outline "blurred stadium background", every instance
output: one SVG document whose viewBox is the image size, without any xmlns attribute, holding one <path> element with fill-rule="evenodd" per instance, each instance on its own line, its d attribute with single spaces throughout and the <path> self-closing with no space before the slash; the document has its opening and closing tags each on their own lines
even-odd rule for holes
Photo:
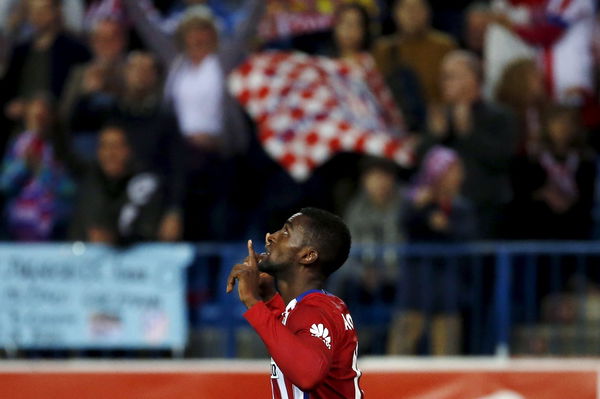
<svg viewBox="0 0 600 399">
<path fill-rule="evenodd" d="M 224 294 L 229 269 L 246 256 L 245 239 L 252 238 L 258 251 L 263 236 L 303 206 L 320 206 L 344 216 L 355 238 L 349 261 L 330 281 L 327 289 L 346 300 L 359 333 L 361 382 L 368 398 L 429 399 L 600 399 L 600 139 L 600 26 L 597 1 L 589 0 L 395 0 L 226 0 L 3 0 L 0 4 L 0 149 L 4 159 L 0 171 L 0 397 L 5 398 L 270 398 L 268 353 L 243 318 L 244 307 L 235 294 Z"/>
</svg>

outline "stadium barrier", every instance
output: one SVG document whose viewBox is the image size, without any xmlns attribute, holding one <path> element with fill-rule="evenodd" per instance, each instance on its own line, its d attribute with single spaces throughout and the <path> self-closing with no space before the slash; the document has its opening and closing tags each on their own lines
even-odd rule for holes
<svg viewBox="0 0 600 399">
<path fill-rule="evenodd" d="M 460 354 L 506 356 L 510 354 L 529 355 L 600 356 L 600 295 L 598 289 L 600 281 L 600 245 L 594 242 L 482 242 L 461 244 L 415 244 L 395 246 L 354 246 L 349 261 L 330 281 L 330 291 L 340 295 L 348 303 L 359 332 L 369 331 L 360 338 L 363 353 L 384 354 L 393 314 L 415 307 L 429 317 L 440 309 L 457 315 L 462 326 Z M 245 309 L 235 295 L 226 295 L 223 289 L 230 267 L 246 255 L 245 245 L 200 246 L 204 254 L 217 257 L 215 278 L 207 281 L 217 281 L 214 297 L 195 309 L 195 324 L 202 328 L 207 326 L 217 329 L 204 344 L 210 350 L 200 349 L 200 354 L 216 357 L 260 356 L 261 352 L 248 349 L 248 343 L 260 346 L 260 341 L 247 338 L 248 328 L 242 316 Z M 365 278 L 360 271 L 366 268 L 385 269 L 391 260 L 397 267 L 392 282 L 396 292 L 395 299 L 386 301 L 383 295 L 376 295 L 364 304 L 352 290 Z M 428 323 L 418 350 L 418 354 L 431 354 L 423 342 L 431 339 L 432 323 Z"/>
<path fill-rule="evenodd" d="M 0 363 L 0 391 L 3 397 L 14 399 L 78 399 L 84 397 L 88 399 L 152 399 L 175 398 L 182 399 L 271 398 L 268 359 L 246 361 L 236 360 L 139 362 L 109 361 L 99 362 L 79 361 L 29 362 L 13 361 Z M 367 398 L 410 399 L 600 399 L 600 366 L 597 361 L 577 359 L 545 360 L 452 359 L 392 358 L 363 358 L 358 364 L 363 373 L 360 382 Z"/>
<path fill-rule="evenodd" d="M 110 249 L 78 243 L 71 244 L 19 245 L 7 243 L 0 245 L 0 297 L 5 308 L 18 308 L 19 312 L 0 312 L 0 356 L 33 358 L 48 357 L 86 357 L 89 349 L 102 349 L 95 357 L 136 357 L 140 348 L 169 349 L 178 357 L 184 354 L 181 342 L 187 343 L 185 355 L 193 357 L 261 357 L 264 353 L 262 345 L 242 317 L 245 310 L 235 294 L 226 296 L 224 286 L 231 266 L 245 257 L 247 251 L 244 244 L 208 244 L 184 245 L 147 244 L 125 249 Z M 600 280 L 600 245 L 593 242 L 486 242 L 462 244 L 417 244 L 394 246 L 356 246 L 352 251 L 351 259 L 331 282 L 333 292 L 346 289 L 342 296 L 348 302 L 361 336 L 361 348 L 365 354 L 384 354 L 386 349 L 385 343 L 395 314 L 413 306 L 428 316 L 441 306 L 457 315 L 462 326 L 460 354 L 506 356 L 510 354 L 583 356 L 600 355 L 600 295 L 595 288 Z M 96 264 L 101 271 L 105 262 L 115 278 L 136 279 L 144 269 L 155 271 L 139 289 L 164 295 L 175 290 L 164 282 L 184 281 L 175 269 L 164 274 L 174 262 L 178 250 L 183 251 L 179 259 L 192 265 L 186 269 L 188 317 L 163 317 L 184 310 L 173 302 L 161 312 L 119 312 L 123 297 L 134 286 L 122 285 L 111 310 L 130 315 L 142 330 L 132 335 L 124 316 L 121 328 L 114 317 L 93 318 L 87 312 L 81 319 L 98 328 L 81 330 L 80 324 L 70 330 L 70 322 L 77 319 L 54 314 L 46 318 L 30 317 L 29 309 L 60 311 L 62 306 L 35 306 L 18 298 L 38 292 L 33 299 L 41 301 L 64 298 L 66 288 L 89 294 L 94 287 L 109 290 L 95 299 L 109 297 L 115 286 L 114 279 L 98 279 L 86 284 L 67 281 L 40 291 L 33 289 L 51 281 L 45 277 L 31 282 L 34 270 L 40 271 L 40 276 L 73 277 L 72 270 L 79 270 L 75 276 L 90 279 L 76 264 Z M 362 278 L 361 269 L 386 269 L 391 260 L 396 273 L 391 282 L 397 291 L 391 303 L 376 295 L 367 303 L 356 297 L 350 287 Z M 55 340 L 45 327 L 48 322 L 63 323 L 64 334 L 60 340 Z M 97 332 L 102 345 L 72 343 L 91 331 Z M 419 354 L 431 353 L 425 344 L 431 337 L 431 328 L 427 328 L 417 350 Z M 44 345 L 27 345 L 33 330 Z M 157 303 L 161 297 L 154 296 L 151 301 L 131 298 L 133 304 Z M 139 346 L 123 341 L 123 337 L 136 338 Z M 23 328 L 24 319 L 36 328 Z M 100 312 L 105 317 L 116 312 Z M 142 313 L 147 315 L 141 320 L 135 319 Z M 172 337 L 160 342 L 156 337 Z M 87 254 L 93 257 L 93 262 L 88 262 Z M 191 328 L 185 340 L 188 323 Z"/>
</svg>

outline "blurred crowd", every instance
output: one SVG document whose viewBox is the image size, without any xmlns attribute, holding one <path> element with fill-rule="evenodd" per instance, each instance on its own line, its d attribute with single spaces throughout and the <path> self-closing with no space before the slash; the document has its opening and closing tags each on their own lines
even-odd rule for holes
<svg viewBox="0 0 600 399">
<path fill-rule="evenodd" d="M 344 2 L 335 10 L 331 30 L 266 40 L 257 31 L 269 2 L 261 0 L 4 0 L 0 6 L 0 150 L 3 155 L 0 174 L 2 216 L 0 238 L 17 241 L 77 240 L 122 245 L 142 241 L 226 241 L 261 237 L 302 206 L 319 206 L 345 216 L 356 244 L 519 239 L 587 240 L 600 238 L 600 157 L 600 17 L 594 0 L 503 0 L 450 2 L 417 0 L 358 2 Z M 304 182 L 296 181 L 263 151 L 254 122 L 227 90 L 227 77 L 249 54 L 268 49 L 296 50 L 362 65 L 374 65 L 392 96 L 407 135 L 412 137 L 417 164 L 412 168 L 400 167 L 390 160 L 340 152 Z M 393 253 L 376 275 L 364 267 L 360 281 L 363 293 L 394 297 L 393 289 L 379 289 L 397 273 Z M 440 329 L 447 335 L 433 340 L 445 354 L 459 328 L 456 319 L 440 319 Z M 410 312 L 399 322 L 418 330 L 423 321 Z M 391 352 L 410 352 L 410 340 L 389 343 Z"/>
<path fill-rule="evenodd" d="M 3 213 L 1 235 L 6 240 L 31 241 L 67 239 L 122 244 L 145 240 L 234 240 L 272 229 L 288 212 L 306 204 L 321 206 L 346 216 L 357 242 L 449 241 L 477 239 L 590 239 L 597 236 L 600 204 L 595 194 L 600 107 L 598 100 L 600 30 L 593 0 L 497 0 L 450 5 L 420 0 L 382 1 L 367 9 L 358 2 L 340 2 L 330 31 L 266 40 L 256 33 L 268 3 L 256 0 L 217 2 L 198 0 L 6 0 L 0 7 L 0 98 L 3 160 L 0 172 Z M 227 91 L 227 75 L 251 53 L 271 48 L 303 51 L 359 64 L 373 61 L 392 94 L 408 134 L 415 138 L 416 167 L 400 168 L 389 161 L 353 154 L 338 154 L 305 182 L 296 182 L 266 155 L 257 138 L 256 125 Z"/>
</svg>

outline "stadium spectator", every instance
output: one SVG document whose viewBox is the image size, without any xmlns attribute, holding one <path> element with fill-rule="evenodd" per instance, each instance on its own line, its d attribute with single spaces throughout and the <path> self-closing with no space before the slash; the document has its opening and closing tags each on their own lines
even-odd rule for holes
<svg viewBox="0 0 600 399">
<path fill-rule="evenodd" d="M 403 113 L 394 100 L 392 93 L 386 85 L 384 78 L 377 68 L 374 60 L 369 51 L 371 47 L 371 26 L 370 17 L 366 8 L 356 3 L 343 3 L 335 11 L 331 45 L 325 54 L 336 59 L 340 67 L 347 68 L 352 72 L 339 77 L 347 80 L 352 87 L 359 88 L 366 95 L 372 97 L 374 101 L 368 106 L 356 101 L 348 101 L 346 105 L 359 115 L 363 115 L 373 123 L 377 123 L 392 134 L 399 134 L 405 132 L 406 128 Z M 316 174 L 322 174 L 328 170 L 334 172 L 325 177 L 329 182 L 324 182 L 321 196 L 325 198 L 331 192 L 336 208 L 342 211 L 348 206 L 350 196 L 357 186 L 356 181 L 359 175 L 356 163 L 360 156 L 344 156 L 333 157 L 331 161 L 334 167 L 316 169 Z"/>
<path fill-rule="evenodd" d="M 186 146 L 186 163 L 188 193 L 186 209 L 190 227 L 187 231 L 191 239 L 209 238 L 211 232 L 197 230 L 202 226 L 211 227 L 211 223 L 201 224 L 200 220 L 209 221 L 211 210 L 222 200 L 227 182 L 216 172 L 224 168 L 222 157 L 224 118 L 225 77 L 216 52 L 218 36 L 212 19 L 192 12 L 186 15 L 182 21 L 177 34 L 184 52 L 172 65 L 165 86 L 165 99 L 174 108 Z"/>
<path fill-rule="evenodd" d="M 359 4 L 355 3 L 346 3 L 341 5 L 336 9 L 332 31 L 332 42 L 330 46 L 326 51 L 326 55 L 342 58 L 352 59 L 361 56 L 369 51 L 372 43 L 372 35 L 371 18 L 365 8 Z"/>
<path fill-rule="evenodd" d="M 213 17 L 220 35 L 223 36 L 231 34 L 234 27 L 234 21 L 244 16 L 243 7 L 239 7 L 235 12 L 230 5 L 223 1 L 197 0 L 177 0 L 159 3 L 151 0 L 137 0 L 141 7 L 139 9 L 144 12 L 146 18 L 167 35 L 171 35 L 175 34 L 181 22 L 185 17 L 186 13 L 193 7 L 197 10 L 204 9 L 203 12 Z"/>
<path fill-rule="evenodd" d="M 591 0 L 493 0 L 492 6 L 496 14 L 495 21 L 486 38 L 486 71 L 489 93 L 491 93 L 505 65 L 514 59 L 529 56 L 534 57 L 542 67 L 548 92 L 553 100 L 564 104 L 581 105 L 587 96 L 593 89 L 593 60 L 592 49 L 595 1 Z"/>
<path fill-rule="evenodd" d="M 127 12 L 133 23 L 136 30 L 148 48 L 154 52 L 164 66 L 169 66 L 178 58 L 180 46 L 177 40 L 177 32 L 183 20 L 193 15 L 210 20 L 216 25 L 215 16 L 211 8 L 204 4 L 196 4 L 190 7 L 182 8 L 178 11 L 177 24 L 172 27 L 172 35 L 161 30 L 153 17 L 151 8 L 146 7 L 147 3 L 136 0 L 122 0 Z M 236 26 L 231 29 L 235 32 L 229 36 L 224 36 L 217 30 L 219 39 L 218 46 L 218 53 L 223 70 L 228 73 L 244 59 L 250 50 L 252 41 L 254 38 L 266 6 L 264 0 L 243 0 L 242 5 L 237 13 L 246 17 L 240 19 Z M 219 2 L 210 2 L 211 7 L 218 7 Z M 204 1 L 191 0 L 200 3 Z"/>
<path fill-rule="evenodd" d="M 590 239 L 592 224 L 592 208 L 594 199 L 596 168 L 594 154 L 585 146 L 585 137 L 582 130 L 578 111 L 573 108 L 557 105 L 549 108 L 545 113 L 541 145 L 538 151 L 531 152 L 517 160 L 513 174 L 516 196 L 515 201 L 517 213 L 514 217 L 515 222 L 514 233 L 517 238 L 538 239 Z"/>
<path fill-rule="evenodd" d="M 350 62 L 352 66 L 360 69 L 362 73 L 356 75 L 361 82 L 354 82 L 358 85 L 366 83 L 375 98 L 379 107 L 377 116 L 373 114 L 373 118 L 382 118 L 394 132 L 400 132 L 405 130 L 403 117 L 398 107 L 406 102 L 407 93 L 398 93 L 398 100 L 405 100 L 400 104 L 395 104 L 392 94 L 386 86 L 383 76 L 378 70 L 374 59 L 369 52 L 372 44 L 371 35 L 372 30 L 369 13 L 365 7 L 356 3 L 347 3 L 340 6 L 336 9 L 333 30 L 333 48 L 328 54 L 342 61 Z"/>
<path fill-rule="evenodd" d="M 381 110 L 385 120 L 398 131 L 407 128 L 412 131 L 417 130 L 424 118 L 425 109 L 416 77 L 409 68 L 402 66 L 395 67 L 388 77 L 386 82 L 378 71 L 373 58 L 368 52 L 371 47 L 371 29 L 370 17 L 366 8 L 356 3 L 347 3 L 342 5 L 336 10 L 333 29 L 333 49 L 329 50 L 328 55 L 353 62 L 355 66 L 361 67 L 366 73 L 366 80 L 371 88 L 385 87 L 385 82 L 391 90 L 372 90 L 381 106 Z M 401 114 L 398 109 L 398 105 L 402 111 Z"/>
<path fill-rule="evenodd" d="M 402 217 L 408 237 L 411 241 L 462 241 L 472 239 L 477 236 L 477 225 L 474 210 L 469 200 L 461 196 L 461 190 L 465 177 L 464 165 L 456 151 L 439 146 L 429 150 L 424 159 L 409 201 Z"/>
<path fill-rule="evenodd" d="M 124 128 L 135 159 L 161 177 L 165 183 L 167 210 L 162 220 L 159 230 L 159 239 L 166 241 L 173 241 L 182 238 L 183 220 L 182 210 L 185 192 L 185 173 L 183 161 L 184 153 L 183 145 L 176 118 L 171 110 L 163 106 L 161 96 L 159 70 L 155 59 L 151 54 L 140 52 L 133 52 L 128 56 L 125 67 L 125 85 L 114 112 L 110 119 Z"/>
<path fill-rule="evenodd" d="M 345 267 L 333 280 L 332 291 L 338 292 L 350 306 L 366 307 L 389 306 L 394 303 L 396 291 L 396 282 L 400 274 L 397 254 L 395 250 L 387 250 L 382 254 L 377 250 L 381 244 L 396 245 L 404 241 L 404 233 L 399 223 L 404 200 L 404 188 L 397 182 L 398 168 L 394 163 L 388 160 L 373 158 L 368 158 L 362 161 L 361 186 L 359 192 L 351 198 L 344 217 L 353 238 L 353 243 L 359 245 L 363 250 L 359 257 L 350 258 Z M 362 351 L 379 353 L 383 350 L 381 337 L 387 331 L 375 328 L 366 327 L 362 332 Z"/>
<path fill-rule="evenodd" d="M 472 202 L 477 213 L 479 238 L 488 239 L 498 236 L 504 208 L 512 196 L 509 175 L 509 164 L 515 148 L 516 130 L 512 115 L 505 110 L 481 99 L 481 66 L 478 58 L 472 53 L 462 50 L 457 50 L 448 54 L 444 59 L 441 72 L 441 79 L 445 104 L 440 107 L 432 107 L 430 111 L 428 132 L 424 135 L 419 151 L 422 155 L 434 145 L 442 144 L 457 151 L 464 164 L 465 171 L 464 196 Z"/>
<path fill-rule="evenodd" d="M 0 104 L 6 116 L 12 120 L 18 120 L 23 116 L 25 101 L 34 94 L 43 91 L 50 92 L 56 98 L 60 98 L 68 75 L 73 67 L 89 59 L 89 53 L 85 46 L 68 34 L 63 28 L 61 23 L 60 0 L 28 0 L 28 20 L 34 30 L 32 38 L 14 48 L 4 77 L 0 85 Z"/>
<path fill-rule="evenodd" d="M 160 2 L 153 1 L 154 5 L 151 6 L 152 0 L 146 0 L 147 4 L 142 3 L 149 18 L 164 32 L 168 34 L 173 34 L 187 11 L 192 7 L 204 7 L 212 13 L 220 37 L 230 37 L 234 35 L 238 24 L 248 17 L 248 9 L 243 5 L 245 0 L 179 0 Z"/>
<path fill-rule="evenodd" d="M 172 103 L 176 112 L 183 135 L 191 146 L 203 152 L 217 152 L 220 145 L 220 134 L 223 128 L 223 103 L 225 79 L 219 60 L 216 54 L 218 37 L 213 21 L 202 15 L 191 13 L 182 20 L 178 33 L 183 52 L 182 56 L 171 66 L 165 89 L 165 94 L 167 101 Z"/>
<path fill-rule="evenodd" d="M 31 24 L 27 19 L 27 8 L 31 0 L 5 0 L 0 3 L 0 30 L 16 41 L 24 40 L 30 37 L 33 29 Z M 81 34 L 83 26 L 84 0 L 59 0 L 62 15 L 61 22 L 67 31 L 73 34 Z"/>
<path fill-rule="evenodd" d="M 19 241 L 35 241 L 65 238 L 67 219 L 70 213 L 70 201 L 76 187 L 66 172 L 65 145 L 57 125 L 57 117 L 53 101 L 45 94 L 36 94 L 25 104 L 25 119 L 24 130 L 13 139 L 4 158 L 0 175 L 0 187 L 7 200 L 4 212 L 5 227 L 10 238 Z"/>
<path fill-rule="evenodd" d="M 402 186 L 397 182 L 397 167 L 390 161 L 374 158 L 367 158 L 362 168 L 360 191 L 351 199 L 346 211 L 344 218 L 352 234 L 354 242 L 366 248 L 383 244 L 397 244 L 404 241 L 404 234 L 399 225 L 400 213 L 403 206 L 404 191 Z M 394 284 L 390 284 L 397 276 L 397 260 L 394 252 L 386 254 L 385 259 L 381 259 L 367 249 L 361 258 L 360 263 L 348 268 L 342 275 L 353 280 L 358 290 L 349 289 L 344 291 L 357 293 L 361 303 L 371 303 L 375 300 L 383 299 L 387 303 L 393 299 Z M 346 298 L 350 299 L 345 293 Z"/>
<path fill-rule="evenodd" d="M 135 162 L 133 152 L 127 140 L 127 134 L 123 128 L 117 125 L 106 125 L 99 134 L 97 161 L 89 165 L 82 182 L 71 228 L 71 239 L 110 244 L 127 244 L 140 241 L 153 241 L 160 240 L 159 229 L 164 210 L 164 199 L 163 186 L 159 176 L 146 170 Z"/>
<path fill-rule="evenodd" d="M 179 51 L 184 47 L 179 34 L 173 36 L 166 33 L 159 28 L 142 2 L 135 0 L 122 0 L 128 15 L 131 19 L 136 31 L 149 49 L 157 56 L 163 66 L 171 72 L 171 76 L 178 74 L 186 62 L 185 52 Z M 235 25 L 234 33 L 230 36 L 216 35 L 213 52 L 209 58 L 213 59 L 212 55 L 218 55 L 218 63 L 222 70 L 222 75 L 227 75 L 244 60 L 248 53 L 250 48 L 266 5 L 263 0 L 244 0 L 239 9 L 239 14 L 246 16 Z M 224 110 L 217 113 L 228 115 L 222 122 L 220 145 L 219 150 L 229 157 L 246 152 L 250 143 L 249 136 L 252 132 L 242 108 L 226 91 L 220 106 Z M 205 5 L 197 4 L 192 7 L 188 7 L 179 20 L 180 24 L 186 19 L 206 20 L 205 25 L 216 32 L 213 12 Z M 171 92 L 169 83 L 164 91 L 168 97 Z M 220 2 L 211 2 L 211 6 L 221 6 Z M 199 109 L 204 109 L 204 101 Z M 211 99 L 211 102 L 220 101 L 217 99 Z"/>
<path fill-rule="evenodd" d="M 388 338 L 388 354 L 416 354 L 419 342 L 423 335 L 427 317 L 431 315 L 431 353 L 435 355 L 455 355 L 460 352 L 461 332 L 461 321 L 458 315 L 459 309 L 458 298 L 460 290 L 460 274 L 445 258 L 431 258 L 428 264 L 409 259 L 405 265 L 398 300 L 399 312 L 393 317 Z M 415 242 L 431 241 L 442 242 L 458 242 L 475 238 L 477 225 L 473 208 L 468 200 L 460 195 L 465 174 L 462 162 L 457 152 L 450 149 L 438 146 L 433 148 L 427 153 L 421 166 L 403 212 L 402 219 L 408 240 Z M 427 275 L 436 277 L 429 281 Z M 429 286 L 425 293 L 421 288 Z"/>
<path fill-rule="evenodd" d="M 95 157 L 97 133 L 106 121 L 123 87 L 123 74 L 127 41 L 125 28 L 118 20 L 109 19 L 99 20 L 90 33 L 90 43 L 93 55 L 93 59 L 88 63 L 75 67 L 69 76 L 61 104 L 61 115 L 66 122 L 71 133 L 74 150 L 87 160 Z"/>
<path fill-rule="evenodd" d="M 517 141 L 517 153 L 522 154 L 528 151 L 535 151 L 540 144 L 541 134 L 541 119 L 543 110 L 548 100 L 543 81 L 543 75 L 534 60 L 525 58 L 516 60 L 507 65 L 495 91 L 495 101 L 511 110 L 517 119 L 518 136 Z"/>
<path fill-rule="evenodd" d="M 426 0 L 397 0 L 394 5 L 394 15 L 398 31 L 396 35 L 380 38 L 375 42 L 374 54 L 381 71 L 386 76 L 393 72 L 396 67 L 401 66 L 409 67 L 417 76 L 425 98 L 426 102 L 438 102 L 441 98 L 439 83 L 439 70 L 442 60 L 447 53 L 456 48 L 456 44 L 453 38 L 439 31 L 433 29 L 430 24 L 431 10 Z"/>
<path fill-rule="evenodd" d="M 147 11 L 156 24 L 166 33 L 170 34 L 174 34 L 189 8 L 195 6 L 202 6 L 206 7 L 208 11 L 212 13 L 207 4 L 209 0 L 177 0 L 169 2 L 169 6 L 162 8 L 166 8 L 163 13 L 152 4 L 156 2 L 146 0 L 148 4 L 146 6 Z"/>
</svg>

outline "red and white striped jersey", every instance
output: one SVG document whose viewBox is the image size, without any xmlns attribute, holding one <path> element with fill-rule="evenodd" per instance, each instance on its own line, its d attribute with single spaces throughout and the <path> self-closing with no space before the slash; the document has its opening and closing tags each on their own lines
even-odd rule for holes
<svg viewBox="0 0 600 399">
<path fill-rule="evenodd" d="M 271 365 L 271 379 L 273 399 L 323 399 L 327 398 L 362 399 L 364 394 L 359 385 L 361 373 L 357 366 L 358 339 L 351 316 L 345 304 L 341 299 L 322 290 L 311 290 L 299 296 L 285 306 L 281 297 L 277 295 L 267 303 L 260 302 L 248 310 L 244 316 L 257 332 L 267 347 L 272 358 Z"/>
</svg>

